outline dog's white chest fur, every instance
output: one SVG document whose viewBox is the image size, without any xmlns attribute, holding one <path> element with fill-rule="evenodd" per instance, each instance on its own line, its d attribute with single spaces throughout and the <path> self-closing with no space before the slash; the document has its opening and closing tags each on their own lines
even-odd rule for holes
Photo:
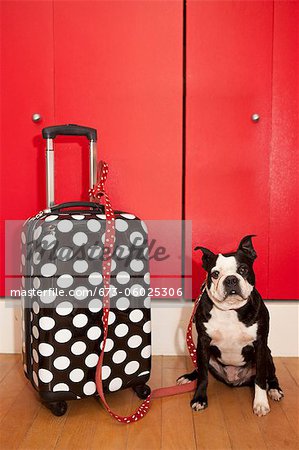
<svg viewBox="0 0 299 450">
<path fill-rule="evenodd" d="M 225 311 L 219 309 L 214 306 L 210 312 L 211 316 L 208 322 L 203 323 L 207 333 L 211 339 L 211 345 L 215 345 L 221 352 L 221 358 L 219 358 L 222 363 L 226 365 L 241 366 L 244 364 L 244 359 L 242 355 L 242 349 L 247 345 L 252 345 L 254 340 L 256 339 L 257 331 L 257 324 L 247 327 L 241 322 L 239 321 L 237 313 L 235 310 L 229 310 Z"/>
</svg>

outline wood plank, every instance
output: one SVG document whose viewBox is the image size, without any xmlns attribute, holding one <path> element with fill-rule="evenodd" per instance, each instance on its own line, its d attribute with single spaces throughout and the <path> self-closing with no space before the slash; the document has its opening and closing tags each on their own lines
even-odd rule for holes
<svg viewBox="0 0 299 450">
<path fill-rule="evenodd" d="M 286 416 L 293 431 L 298 436 L 298 426 L 299 420 L 298 416 L 299 398 L 299 388 L 291 374 L 289 372 L 286 366 L 286 360 L 289 358 L 275 358 L 274 360 L 276 368 L 276 373 L 279 380 L 280 385 L 284 393 L 284 397 L 279 403 L 280 407 Z M 273 401 L 271 401 L 270 406 L 272 408 Z"/>
<path fill-rule="evenodd" d="M 298 448 L 298 441 L 296 436 L 281 406 L 283 403 L 279 402 L 275 402 L 269 399 L 269 404 L 271 409 L 270 413 L 263 417 L 256 416 L 252 411 L 253 393 L 253 389 L 247 388 L 242 388 L 232 390 L 238 394 L 241 413 L 248 427 L 254 428 L 258 427 L 263 438 L 266 448 L 273 449 L 280 449 L 285 448 L 294 449 L 294 450 Z M 282 374 L 277 365 L 277 371 L 279 376 Z"/>
<path fill-rule="evenodd" d="M 0 406 L 0 423 L 9 411 L 11 407 L 19 398 L 25 386 L 29 383 L 25 376 L 23 371 L 23 367 L 18 357 L 16 360 L 17 362 L 7 374 L 0 384 L 0 395 L 1 399 Z"/>
<path fill-rule="evenodd" d="M 73 448 L 76 449 L 88 448 L 96 425 L 94 417 L 96 414 L 100 422 L 104 417 L 104 412 L 94 399 L 88 398 L 77 401 L 73 401 L 69 402 L 69 410 L 60 435 L 54 448 L 59 449 Z"/>
<path fill-rule="evenodd" d="M 93 398 L 89 398 L 78 401 L 69 402 L 69 412 L 58 440 L 55 449 L 65 450 L 67 448 L 82 450 L 86 448 L 119 449 L 125 448 L 124 442 L 126 439 L 126 428 L 117 422 L 113 420 L 101 404 Z M 129 389 L 118 393 L 107 395 L 107 400 L 112 408 L 116 409 L 121 413 L 125 413 L 131 401 L 132 392 Z"/>
<path fill-rule="evenodd" d="M 120 423 L 110 416 L 106 410 L 102 409 L 105 417 L 98 418 L 97 420 L 93 438 L 91 442 L 91 449 L 100 449 L 108 450 L 113 449 L 117 450 L 126 448 L 126 444 L 128 433 L 128 425 Z M 132 399 L 134 395 L 133 391 L 130 389 L 125 390 L 125 391 L 107 396 L 107 400 L 112 410 L 121 415 L 127 415 L 131 413 L 132 409 Z M 103 426 L 105 430 L 103 434 Z"/>
<path fill-rule="evenodd" d="M 1 354 L 0 357 L 0 384 L 6 376 L 15 365 L 21 363 L 21 357 L 20 355 L 12 354 Z"/>
<path fill-rule="evenodd" d="M 262 450 L 267 448 L 265 443 L 264 436 L 257 424 L 252 409 L 253 394 L 251 388 L 247 387 L 239 388 L 232 388 L 218 381 L 216 385 L 217 392 L 228 434 L 232 448 L 237 450 L 254 449 Z"/>
<path fill-rule="evenodd" d="M 282 358 L 280 359 L 284 362 L 283 363 L 289 372 L 295 382 L 298 387 L 299 385 L 299 358 L 294 358 L 288 357 L 290 358 Z"/>
<path fill-rule="evenodd" d="M 24 438 L 20 444 L 17 450 L 41 450 L 39 449 L 48 450 L 52 450 L 55 446 L 60 435 L 65 422 L 66 421 L 68 412 L 62 417 L 57 417 L 52 414 L 49 409 L 42 405 L 37 414 Z"/>
<path fill-rule="evenodd" d="M 91 399 L 87 399 L 79 402 L 70 402 L 70 410 L 55 448 L 62 450 L 66 448 L 71 448 L 80 449 L 85 448 L 88 441 L 88 448 L 95 449 L 120 450 L 126 448 L 129 427 L 135 427 L 136 424 L 124 425 L 118 422 L 110 416 L 101 404 Z M 107 401 L 112 409 L 121 415 L 125 415 L 130 414 L 140 401 L 130 388 L 118 393 L 107 395 Z M 154 360 L 154 366 L 156 361 Z"/>
<path fill-rule="evenodd" d="M 186 362 L 187 372 L 191 372 L 195 369 L 192 361 L 189 355 L 189 354 L 185 356 L 186 360 Z"/>
<path fill-rule="evenodd" d="M 265 438 L 265 441 L 268 449 L 275 450 L 280 450 L 286 448 L 294 450 L 297 450 L 299 445 L 298 439 L 283 410 L 281 407 L 280 402 L 274 402 L 269 400 L 270 407 L 271 409 L 270 413 L 265 416 L 260 418 L 253 415 L 254 419 L 258 426 L 262 434 Z"/>
<path fill-rule="evenodd" d="M 26 384 L 16 397 L 15 395 L 13 402 L 8 409 L 1 422 L 1 426 L 0 449 L 9 450 L 18 449 L 31 426 L 38 412 L 42 406 L 37 395 L 31 385 L 27 381 Z"/>
<path fill-rule="evenodd" d="M 42 405 L 35 391 L 23 375 L 18 355 L 15 362 L 0 384 L 1 401 L 0 406 L 1 427 L 0 432 L 0 445 L 3 450 L 14 449 L 24 450 L 55 449 L 64 450 L 68 448 L 78 449 L 129 450 L 161 450 L 191 450 L 197 448 L 211 450 L 237 449 L 242 450 L 249 448 L 279 450 L 283 448 L 298 449 L 299 443 L 296 434 L 298 422 L 298 407 L 299 389 L 295 381 L 297 366 L 297 361 L 293 358 L 275 358 L 278 377 L 286 397 L 279 403 L 269 400 L 271 411 L 267 416 L 260 418 L 252 413 L 253 392 L 252 388 L 229 388 L 209 375 L 209 407 L 201 412 L 192 412 L 189 404 L 192 394 L 187 394 L 154 400 L 150 412 L 142 421 L 126 426 L 114 421 L 99 403 L 93 398 L 70 402 L 68 414 L 60 418 L 54 416 Z M 152 374 L 150 384 L 152 388 L 173 384 L 178 376 L 192 369 L 189 358 L 161 357 L 154 357 Z M 110 406 L 121 414 L 129 414 L 141 402 L 130 389 L 107 396 Z M 10 355 L 0 357 L 1 362 L 15 359 Z"/>
<path fill-rule="evenodd" d="M 171 397 L 166 397 L 162 399 L 162 449 L 169 450 L 185 450 L 183 449 L 189 450 L 196 449 L 196 443 L 194 431 L 193 414 L 189 404 L 190 402 L 190 393 Z M 166 386 L 174 384 L 176 379 L 187 369 L 186 362 L 185 367 L 168 369 L 169 368 L 163 369 L 162 381 L 164 386 Z"/>
<path fill-rule="evenodd" d="M 162 399 L 154 399 L 149 412 L 142 420 L 136 423 L 128 425 L 128 432 L 127 449 L 132 450 L 140 450 L 141 448 L 144 450 L 157 450 L 161 448 L 162 436 Z M 149 383 L 152 390 L 162 386 L 162 362 L 165 358 L 160 356 L 155 356 L 153 359 L 153 365 L 151 377 Z M 136 400 L 136 395 L 133 401 L 134 406 L 140 405 L 140 400 Z"/>
<path fill-rule="evenodd" d="M 168 369 L 175 368 L 181 368 L 185 370 L 186 368 L 186 356 L 184 355 L 180 355 L 182 356 L 162 356 L 163 364 L 163 370 L 167 368 Z"/>
<path fill-rule="evenodd" d="M 217 384 L 219 381 L 215 380 L 209 373 L 208 398 L 208 408 L 202 411 L 193 412 L 193 417 L 196 437 L 197 447 L 204 450 L 223 450 L 232 449 L 221 405 L 221 400 L 218 395 L 217 390 Z M 210 432 L 211 428 L 212 425 L 212 432 Z"/>
</svg>

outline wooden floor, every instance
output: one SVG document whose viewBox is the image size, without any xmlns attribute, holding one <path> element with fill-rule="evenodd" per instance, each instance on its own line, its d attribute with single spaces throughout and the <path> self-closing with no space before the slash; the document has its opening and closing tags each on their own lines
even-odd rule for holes
<svg viewBox="0 0 299 450">
<path fill-rule="evenodd" d="M 298 449 L 298 358 L 276 358 L 277 373 L 286 397 L 279 403 L 275 403 L 270 400 L 271 412 L 266 416 L 258 419 L 252 412 L 253 391 L 249 388 L 229 388 L 211 377 L 209 387 L 209 407 L 205 411 L 194 413 L 189 406 L 190 394 L 154 400 L 150 413 L 140 422 L 124 426 L 114 421 L 94 398 L 70 402 L 67 414 L 62 417 L 55 417 L 40 403 L 33 389 L 23 376 L 19 355 L 0 355 L 0 416 L 1 450 L 22 449 L 55 449 L 64 450 L 73 449 L 86 450 L 90 449 L 111 450 L 152 450 L 235 449 L 239 450 L 248 449 Z M 173 384 L 176 378 L 190 368 L 187 357 L 154 357 L 152 375 L 150 384 L 152 388 Z M 138 400 L 131 390 L 108 395 L 110 406 L 122 414 L 128 414 L 138 404 Z"/>
</svg>

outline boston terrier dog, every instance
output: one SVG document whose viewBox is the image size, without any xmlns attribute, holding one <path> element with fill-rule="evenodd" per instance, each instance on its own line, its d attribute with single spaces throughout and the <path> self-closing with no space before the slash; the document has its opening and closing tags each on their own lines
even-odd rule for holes
<svg viewBox="0 0 299 450">
<path fill-rule="evenodd" d="M 259 416 L 265 416 L 270 410 L 267 395 L 273 400 L 279 401 L 283 396 L 276 374 L 271 352 L 267 344 L 269 328 L 269 313 L 260 295 L 255 287 L 255 276 L 253 268 L 253 263 L 257 256 L 252 244 L 252 234 L 242 239 L 236 252 L 221 254 L 215 254 L 211 251 L 203 247 L 195 247 L 203 252 L 202 258 L 203 268 L 207 273 L 207 277 L 194 319 L 198 333 L 197 354 L 197 363 L 198 371 L 183 375 L 177 380 L 177 384 L 184 384 L 197 379 L 197 387 L 191 403 L 192 410 L 202 410 L 208 406 L 207 394 L 208 376 L 208 369 L 219 380 L 231 386 L 254 385 L 255 390 L 253 406 L 253 412 Z"/>
</svg>

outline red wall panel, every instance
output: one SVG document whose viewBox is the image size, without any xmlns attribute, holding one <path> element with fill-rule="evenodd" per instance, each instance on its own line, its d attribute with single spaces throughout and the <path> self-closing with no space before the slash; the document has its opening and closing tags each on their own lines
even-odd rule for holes
<svg viewBox="0 0 299 450">
<path fill-rule="evenodd" d="M 104 2 L 85 1 L 72 2 L 54 1 L 55 72 L 55 123 L 65 122 L 89 124 L 99 129 L 99 156 L 109 162 L 110 172 L 107 185 L 115 207 L 135 212 L 146 219 L 181 219 L 181 176 L 182 64 L 182 2 L 149 1 L 135 2 L 122 1 Z M 86 169 L 84 173 L 77 173 L 83 156 L 72 147 L 74 152 L 57 152 L 57 165 L 58 201 L 82 196 L 81 181 L 87 187 Z M 66 169 L 68 174 L 67 183 L 65 177 Z"/>
<path fill-rule="evenodd" d="M 4 245 L 3 219 L 24 219 L 45 206 L 45 174 L 43 145 L 40 135 L 41 127 L 55 123 L 72 122 L 95 126 L 99 131 L 99 157 L 107 160 L 110 166 L 108 189 L 115 207 L 133 211 L 146 219 L 180 219 L 182 206 L 182 111 L 183 1 L 82 1 L 72 2 L 55 0 L 50 2 L 1 2 L 2 12 L 1 36 L 2 40 L 1 209 L 1 249 Z M 216 251 L 228 251 L 235 248 L 240 238 L 247 233 L 256 233 L 255 245 L 259 256 L 256 264 L 258 287 L 265 298 L 299 298 L 296 280 L 289 282 L 288 267 L 298 273 L 298 144 L 297 140 L 298 108 L 298 2 L 271 2 L 224 1 L 203 2 L 188 0 L 187 5 L 187 37 L 186 184 L 186 218 L 193 221 L 193 246 L 202 244 Z M 61 139 L 56 151 L 57 201 L 86 199 L 88 186 L 87 146 L 85 140 Z M 200 268 L 200 254 L 196 253 L 193 262 L 194 295 L 204 275 Z M 39 125 L 31 121 L 32 112 L 40 112 L 44 119 Z M 257 124 L 251 121 L 252 113 L 258 113 L 261 118 Z M 4 273 L 3 256 L 0 262 L 0 274 Z"/>
<path fill-rule="evenodd" d="M 298 183 L 298 89 L 298 45 L 299 3 L 291 1 L 274 2 L 274 31 L 273 54 L 273 105 L 272 146 L 270 171 L 270 225 L 269 254 L 269 298 L 299 299 L 299 265 L 298 261 L 299 247 L 299 222 L 298 199 L 299 188 Z"/>
<path fill-rule="evenodd" d="M 96 127 L 99 132 L 99 157 L 108 161 L 110 168 L 108 187 L 114 207 L 136 213 L 146 219 L 180 219 L 182 198 L 181 194 L 182 48 L 182 2 L 147 1 L 141 2 L 114 1 L 110 2 L 79 1 L 27 2 L 3 2 L 3 59 L 5 66 L 2 76 L 4 117 L 2 126 L 3 172 L 1 191 L 3 219 L 24 219 L 45 207 L 45 160 L 44 145 L 40 133 L 42 127 L 59 123 L 80 123 Z M 55 151 L 56 181 L 56 201 L 87 199 L 88 185 L 88 151 L 85 139 L 59 138 Z M 31 119 L 32 112 L 39 112 L 44 120 L 39 124 L 34 124 Z"/>
<path fill-rule="evenodd" d="M 269 156 L 271 137 L 271 95 L 273 2 L 248 2 L 230 1 L 208 2 L 188 1 L 187 6 L 187 82 L 186 201 L 186 218 L 193 221 L 193 244 L 205 246 L 217 252 L 224 252 L 236 249 L 240 239 L 247 234 L 258 234 L 254 242 L 259 256 L 256 265 L 258 287 L 264 296 L 268 297 L 268 246 L 269 224 Z M 201 255 L 199 251 L 194 256 L 193 267 L 194 295 L 198 294 L 200 284 L 203 280 L 204 275 L 200 268 L 201 264 Z M 258 113 L 262 119 L 257 123 L 251 122 L 252 113 Z"/>
<path fill-rule="evenodd" d="M 4 294 L 4 220 L 15 219 L 25 219 L 44 206 L 44 174 L 39 169 L 44 162 L 44 155 L 41 149 L 41 140 L 39 136 L 43 123 L 39 124 L 33 123 L 31 117 L 33 112 L 40 112 L 49 122 L 53 122 L 53 103 L 54 99 L 53 84 L 53 59 L 52 6 L 50 2 L 19 2 L 3 1 L 1 5 L 1 101 L 1 244 L 0 270 L 1 278 L 1 294 Z"/>
</svg>

